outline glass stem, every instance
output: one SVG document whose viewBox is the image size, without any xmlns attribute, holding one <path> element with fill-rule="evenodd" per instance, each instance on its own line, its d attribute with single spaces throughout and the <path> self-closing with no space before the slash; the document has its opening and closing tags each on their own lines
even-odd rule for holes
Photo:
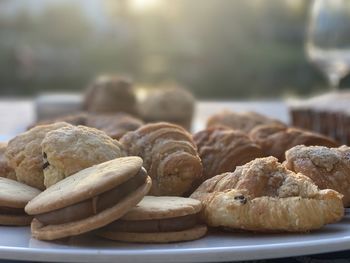
<svg viewBox="0 0 350 263">
<path fill-rule="evenodd" d="M 339 89 L 339 87 L 340 79 L 341 79 L 339 75 L 334 73 L 330 73 L 329 75 L 328 73 L 328 80 L 331 87 L 331 89 L 335 91 Z"/>
</svg>

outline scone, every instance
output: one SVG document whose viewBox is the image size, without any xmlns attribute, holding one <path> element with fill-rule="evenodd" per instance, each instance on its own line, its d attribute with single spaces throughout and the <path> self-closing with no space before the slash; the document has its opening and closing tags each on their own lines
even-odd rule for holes
<svg viewBox="0 0 350 263">
<path fill-rule="evenodd" d="M 44 165 L 42 153 L 41 143 L 47 133 L 50 131 L 64 127 L 69 127 L 72 125 L 62 122 L 52 124 L 36 126 L 28 131 L 17 136 L 8 143 L 5 154 L 7 160 L 10 167 L 12 167 L 15 171 L 17 180 L 28 185 L 42 190 L 45 189 L 44 182 L 43 165 Z"/>
<path fill-rule="evenodd" d="M 285 159 L 285 152 L 289 149 L 297 145 L 306 145 L 310 146 L 314 145 L 330 147 L 338 147 L 339 145 L 337 142 L 330 138 L 320 134 L 296 128 L 277 125 L 262 125 L 253 129 L 250 133 L 250 138 L 261 147 L 263 151 L 267 156 L 270 155 L 275 157 L 282 161 Z"/>
<path fill-rule="evenodd" d="M 212 129 L 207 129 L 194 134 L 193 138 L 197 146 L 199 155 L 202 161 L 203 169 L 203 175 L 202 180 L 200 183 L 214 176 L 225 172 L 234 171 L 237 166 L 245 164 L 256 158 L 263 157 L 264 155 L 261 149 L 258 145 L 251 141 L 247 135 L 240 131 L 227 129 L 211 128 Z"/>
<path fill-rule="evenodd" d="M 114 139 L 119 139 L 126 133 L 130 131 L 134 131 L 143 125 L 143 121 L 139 119 L 128 114 L 122 113 L 117 113 L 115 114 L 89 114 L 86 121 L 85 126 L 92 127 L 104 131 L 108 135 Z"/>
<path fill-rule="evenodd" d="M 5 156 L 5 152 L 7 147 L 7 143 L 0 143 L 0 177 L 9 178 L 7 179 L 17 180 L 15 172 L 13 168 L 9 166 L 8 162 Z"/>
<path fill-rule="evenodd" d="M 234 112 L 226 110 L 213 115 L 208 119 L 207 124 L 207 128 L 214 127 L 225 127 L 237 130 L 241 130 L 245 132 L 250 132 L 254 127 L 265 124 L 272 124 L 284 126 L 286 125 L 275 119 L 270 118 L 261 114 L 254 112 Z"/>
<path fill-rule="evenodd" d="M 176 86 L 173 87 L 156 89 L 149 92 L 145 99 L 141 101 L 139 107 L 139 111 L 141 115 L 145 122 L 158 122 L 163 121 L 173 123 L 181 126 L 189 130 L 191 129 L 192 118 L 194 113 L 195 100 L 192 94 L 188 91 L 183 88 Z"/>
<path fill-rule="evenodd" d="M 41 192 L 37 189 L 10 179 L 0 177 L 0 225 L 22 226 L 31 224 L 32 217 L 25 213 L 24 208 L 28 202 Z"/>
<path fill-rule="evenodd" d="M 202 172 L 202 165 L 191 135 L 181 127 L 170 123 L 155 123 L 145 125 L 135 131 L 126 134 L 119 140 L 129 155 L 133 155 L 140 156 L 144 161 L 144 166 L 152 179 L 152 187 L 149 195 L 174 195 L 181 196 L 188 192 L 192 187 L 193 182 L 200 179 Z"/>
<path fill-rule="evenodd" d="M 101 75 L 90 85 L 85 94 L 84 101 L 84 109 L 89 112 L 100 113 L 111 113 L 122 112 L 129 113 L 133 115 L 137 115 L 137 102 L 135 93 L 132 84 L 130 80 L 126 78 L 114 75 Z"/>
<path fill-rule="evenodd" d="M 106 238 L 118 241 L 145 243 L 167 243 L 194 240 L 203 237 L 207 231 L 207 227 L 198 223 L 198 215 L 202 207 L 201 202 L 195 199 L 179 197 L 163 197 L 145 196 L 141 202 L 121 218 L 103 228 L 99 231 L 99 235 Z"/>
<path fill-rule="evenodd" d="M 149 190 L 151 185 L 151 179 L 147 176 L 147 172 L 142 167 L 142 159 L 138 157 L 126 157 L 119 158 L 84 169 L 73 175 L 68 177 L 47 189 L 33 199 L 26 205 L 25 210 L 27 213 L 34 216 L 31 226 L 32 236 L 37 239 L 46 240 L 51 240 L 78 235 L 99 228 L 112 222 L 121 217 L 138 203 L 139 203 Z"/>
<path fill-rule="evenodd" d="M 125 156 L 125 154 L 119 142 L 109 137 L 103 132 L 96 129 L 83 126 L 68 126 L 47 133 L 41 144 L 44 161 L 43 167 L 44 175 L 44 183 L 47 188 L 68 176 L 81 170 L 94 165 L 120 157 Z"/>
<path fill-rule="evenodd" d="M 344 210 L 341 194 L 331 189 L 321 190 L 307 176 L 289 171 L 273 157 L 256 159 L 236 169 L 233 173 L 224 173 L 206 181 L 190 196 L 203 202 L 204 208 L 202 218 L 209 226 L 263 232 L 303 232 L 321 228 L 323 225 L 339 221 L 344 216 Z"/>
<path fill-rule="evenodd" d="M 293 171 L 302 173 L 312 179 L 317 186 L 321 189 L 333 189 L 344 195 L 343 200 L 344 206 L 346 207 L 350 206 L 350 147 L 346 146 L 342 146 L 338 148 L 330 148 L 319 146 L 308 146 L 300 145 L 290 149 L 286 153 L 286 160 L 285 164 L 287 168 Z"/>
</svg>

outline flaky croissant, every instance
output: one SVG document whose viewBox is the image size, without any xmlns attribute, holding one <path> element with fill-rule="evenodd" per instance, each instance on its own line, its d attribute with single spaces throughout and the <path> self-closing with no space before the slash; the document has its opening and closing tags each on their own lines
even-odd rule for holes
<svg viewBox="0 0 350 263">
<path fill-rule="evenodd" d="M 261 147 L 263 151 L 266 155 L 270 155 L 275 157 L 282 161 L 285 159 L 285 152 L 289 149 L 297 145 L 315 145 L 331 147 L 336 147 L 340 145 L 332 139 L 323 135 L 316 133 L 296 128 L 289 127 L 278 125 L 261 125 L 253 129 L 250 133 L 250 138 Z"/>
<path fill-rule="evenodd" d="M 203 202 L 204 208 L 201 217 L 209 226 L 267 232 L 275 231 L 300 232 L 321 228 L 325 224 L 336 222 L 344 216 L 344 210 L 342 202 L 342 195 L 332 189 L 321 190 L 306 176 L 288 170 L 273 157 L 257 158 L 243 166 L 237 167 L 235 172 L 218 175 L 206 181 L 190 196 Z"/>
<path fill-rule="evenodd" d="M 207 129 L 194 134 L 193 138 L 197 146 L 199 155 L 202 161 L 203 167 L 203 175 L 201 183 L 207 179 L 224 172 L 235 171 L 236 166 L 244 164 L 256 158 L 263 157 L 264 155 L 261 149 L 258 145 L 251 141 L 249 137 L 240 131 L 227 129 L 211 128 L 212 129 Z"/>
<path fill-rule="evenodd" d="M 143 165 L 152 179 L 152 187 L 149 194 L 158 196 L 161 195 L 175 195 L 180 196 L 188 192 L 192 187 L 193 182 L 201 177 L 202 171 L 202 165 L 195 145 L 190 134 L 181 127 L 170 123 L 160 122 L 162 123 L 147 124 L 135 131 L 129 132 L 122 137 L 120 141 L 128 153 L 128 155 L 133 155 L 140 156 L 144 161 Z"/>
<path fill-rule="evenodd" d="M 255 112 L 234 112 L 226 110 L 213 115 L 208 119 L 207 124 L 207 128 L 216 127 L 226 127 L 232 129 L 241 130 L 245 132 L 249 132 L 255 127 L 259 125 L 268 124 L 285 125 L 279 121 Z"/>
<path fill-rule="evenodd" d="M 293 171 L 302 173 L 312 179 L 317 186 L 321 189 L 333 189 L 344 195 L 343 200 L 344 206 L 346 207 L 350 206 L 350 147 L 346 146 L 342 146 L 338 148 L 330 148 L 319 146 L 308 146 L 300 145 L 290 149 L 286 153 L 286 160 L 285 164 L 287 168 Z"/>
</svg>

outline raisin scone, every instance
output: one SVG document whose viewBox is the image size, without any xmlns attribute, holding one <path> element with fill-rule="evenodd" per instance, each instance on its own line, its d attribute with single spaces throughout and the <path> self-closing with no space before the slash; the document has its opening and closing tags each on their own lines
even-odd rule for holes
<svg viewBox="0 0 350 263">
<path fill-rule="evenodd" d="M 17 180 L 23 183 L 28 185 L 42 190 L 45 189 L 44 182 L 43 166 L 44 164 L 43 160 L 42 153 L 41 143 L 47 133 L 54 130 L 64 127 L 71 127 L 71 125 L 67 123 L 63 122 L 56 123 L 47 125 L 40 125 L 33 128 L 21 134 L 10 140 L 6 149 L 5 155 L 9 165 L 11 167 L 15 170 Z"/>
<path fill-rule="evenodd" d="M 344 195 L 343 202 L 345 207 L 350 207 L 350 147 L 346 146 L 342 146 L 338 148 L 330 148 L 319 146 L 308 146 L 300 145 L 290 149 L 286 153 L 286 159 L 285 166 L 292 171 L 302 173 L 312 179 L 317 186 L 321 189 L 333 189 Z"/>
<path fill-rule="evenodd" d="M 207 124 L 207 128 L 214 127 L 225 127 L 237 130 L 241 130 L 245 132 L 249 132 L 255 127 L 260 125 L 269 124 L 273 124 L 278 125 L 285 126 L 283 123 L 275 119 L 270 118 L 261 114 L 254 112 L 234 112 L 226 110 L 213 115 L 208 119 Z"/>
<path fill-rule="evenodd" d="M 261 147 L 263 151 L 266 155 L 270 155 L 276 157 L 281 161 L 285 161 L 285 152 L 289 149 L 297 145 L 301 145 L 314 146 L 312 145 L 331 147 L 337 147 L 340 145 L 331 138 L 317 133 L 304 130 L 296 128 L 277 125 L 262 125 L 253 129 L 250 133 L 250 138 Z"/>
<path fill-rule="evenodd" d="M 209 226 L 263 232 L 304 232 L 320 228 L 326 224 L 337 222 L 344 216 L 344 210 L 341 193 L 329 189 L 321 190 L 306 176 L 300 173 L 296 174 L 288 170 L 273 157 L 256 159 L 242 166 L 236 168 L 235 172 L 221 174 L 206 181 L 190 196 L 203 202 L 204 208 L 202 218 Z"/>
<path fill-rule="evenodd" d="M 252 141 L 250 139 L 247 135 L 240 131 L 216 128 L 210 128 L 212 129 L 207 129 L 194 134 L 193 138 L 197 146 L 199 155 L 202 161 L 203 167 L 203 175 L 202 180 L 200 183 L 216 175 L 226 172 L 234 171 L 237 166 L 245 164 L 256 158 L 265 157 L 260 147 Z"/>
<path fill-rule="evenodd" d="M 41 144 L 44 161 L 43 169 L 44 173 L 44 183 L 46 187 L 48 187 L 69 176 L 81 170 L 97 164 L 121 157 L 125 156 L 125 152 L 123 151 L 122 147 L 118 141 L 111 138 L 102 131 L 96 129 L 83 126 L 68 126 L 47 133 Z"/>
<path fill-rule="evenodd" d="M 9 166 L 8 162 L 5 156 L 5 152 L 7 147 L 7 143 L 1 142 L 0 145 L 0 177 L 9 178 L 7 179 L 17 180 L 15 172 L 13 168 Z"/>
<path fill-rule="evenodd" d="M 193 182 L 201 177 L 202 173 L 202 165 L 195 145 L 190 134 L 180 126 L 168 123 L 155 123 L 145 125 L 135 131 L 126 133 L 120 140 L 128 155 L 133 155 L 140 156 L 144 161 L 144 166 L 152 180 L 152 187 L 149 194 L 158 196 L 165 195 L 181 196 L 188 192 L 192 187 Z"/>
</svg>

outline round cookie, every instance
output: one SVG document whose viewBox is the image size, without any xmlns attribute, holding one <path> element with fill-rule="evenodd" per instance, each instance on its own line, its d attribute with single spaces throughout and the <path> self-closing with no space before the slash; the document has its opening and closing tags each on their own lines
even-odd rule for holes
<svg viewBox="0 0 350 263">
<path fill-rule="evenodd" d="M 37 189 L 10 179 L 0 177 L 0 225 L 29 225 L 32 219 L 32 217 L 28 215 L 24 212 L 24 208 L 27 203 L 41 192 Z"/>
<path fill-rule="evenodd" d="M 44 183 L 47 188 L 68 176 L 81 170 L 102 162 L 108 161 L 126 155 L 118 141 L 111 138 L 102 131 L 96 129 L 83 126 L 70 126 L 48 132 L 41 144 L 44 161 Z"/>
<path fill-rule="evenodd" d="M 28 185 L 42 190 L 45 189 L 44 182 L 43 166 L 44 162 L 43 161 L 41 143 L 47 133 L 50 131 L 64 127 L 70 127 L 71 125 L 64 122 L 54 123 L 55 124 L 43 125 L 37 126 L 17 136 L 10 141 L 6 149 L 5 155 L 9 165 L 11 167 L 15 170 L 16 176 L 18 181 L 24 183 Z"/>
<path fill-rule="evenodd" d="M 137 206 L 132 209 L 120 219 L 108 225 L 100 230 L 98 234 L 103 237 L 118 241 L 146 243 L 164 243 L 184 241 L 194 240 L 200 238 L 205 235 L 207 231 L 207 227 L 199 224 L 197 219 L 202 207 L 201 202 L 195 199 L 179 197 L 168 197 L 164 196 L 160 197 L 150 196 L 146 196 Z"/>
<path fill-rule="evenodd" d="M 45 240 L 52 240 L 81 234 L 101 227 L 108 224 L 121 217 L 141 200 L 147 193 L 151 186 L 151 181 L 142 165 L 142 159 L 138 157 L 123 157 L 99 164 L 80 171 L 77 173 L 66 178 L 47 189 L 27 204 L 25 211 L 29 214 L 35 217 L 31 226 L 32 234 L 34 238 Z"/>
</svg>

